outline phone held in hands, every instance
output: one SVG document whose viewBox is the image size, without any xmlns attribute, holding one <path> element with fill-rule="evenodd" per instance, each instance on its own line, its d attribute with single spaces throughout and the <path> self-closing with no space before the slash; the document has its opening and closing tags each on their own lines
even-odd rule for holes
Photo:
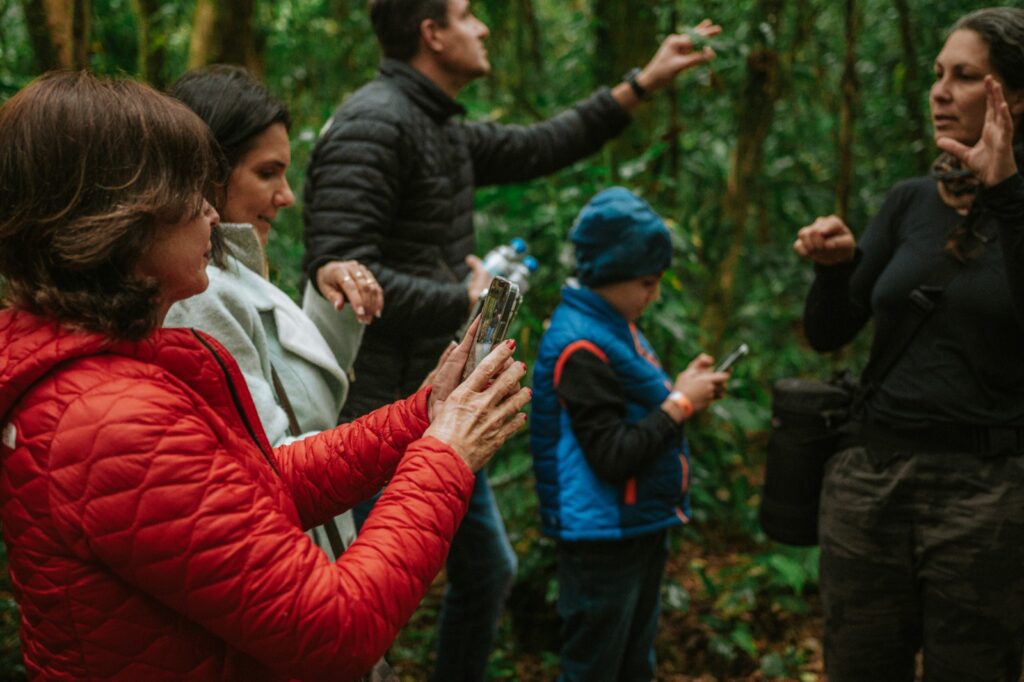
<svg viewBox="0 0 1024 682">
<path fill-rule="evenodd" d="M 715 369 L 715 372 L 724 372 L 728 371 L 740 360 L 749 354 L 750 350 L 746 343 L 741 343 L 723 359 Z"/>
<path fill-rule="evenodd" d="M 477 306 L 481 320 L 474 339 L 473 348 L 466 363 L 463 375 L 464 380 L 496 345 L 506 339 L 509 329 L 522 301 L 522 297 L 518 285 L 503 277 L 494 277 L 486 290 L 482 292 Z"/>
</svg>

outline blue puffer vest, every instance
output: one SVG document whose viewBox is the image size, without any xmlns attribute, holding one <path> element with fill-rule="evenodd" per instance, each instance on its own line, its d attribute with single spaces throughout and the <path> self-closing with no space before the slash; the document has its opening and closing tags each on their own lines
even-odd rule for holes
<svg viewBox="0 0 1024 682">
<path fill-rule="evenodd" d="M 616 485 L 599 479 L 592 471 L 571 429 L 568 413 L 559 402 L 554 388 L 561 370 L 560 358 L 578 344 L 599 350 L 619 379 L 627 405 L 627 423 L 635 423 L 659 407 L 670 391 L 671 381 L 662 370 L 647 340 L 603 299 L 588 288 L 567 286 L 562 289 L 562 299 L 542 340 L 534 374 L 530 442 L 545 534 L 564 540 L 614 540 L 649 533 L 686 521 L 690 513 L 686 491 L 688 483 L 687 448 L 685 438 L 674 443 L 637 477 Z"/>
</svg>

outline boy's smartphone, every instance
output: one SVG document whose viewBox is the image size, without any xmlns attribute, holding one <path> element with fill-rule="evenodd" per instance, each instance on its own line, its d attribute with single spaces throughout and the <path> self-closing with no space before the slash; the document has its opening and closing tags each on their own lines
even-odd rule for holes
<svg viewBox="0 0 1024 682">
<path fill-rule="evenodd" d="M 724 372 L 730 369 L 742 358 L 749 354 L 749 348 L 746 343 L 742 343 L 738 346 L 724 358 L 715 369 L 715 372 Z"/>
<path fill-rule="evenodd" d="M 463 378 L 464 380 L 496 345 L 505 340 L 512 322 L 522 301 L 522 297 L 518 285 L 502 277 L 494 277 L 486 291 L 481 294 L 478 304 L 481 321 L 474 339 L 474 346 L 466 363 Z"/>
</svg>

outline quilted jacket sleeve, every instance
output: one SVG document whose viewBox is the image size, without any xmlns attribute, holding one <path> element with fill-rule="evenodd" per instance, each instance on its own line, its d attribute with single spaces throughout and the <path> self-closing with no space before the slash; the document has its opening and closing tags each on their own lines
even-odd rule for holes
<svg viewBox="0 0 1024 682">
<path fill-rule="evenodd" d="M 274 448 L 280 471 L 298 509 L 304 528 L 315 526 L 373 496 L 388 482 L 409 445 L 422 436 L 429 423 L 427 416 L 428 386 L 406 399 L 382 407 L 354 421 L 289 444 Z"/>
<path fill-rule="evenodd" d="M 463 283 L 442 282 L 401 272 L 382 263 L 382 243 L 394 219 L 395 207 L 400 204 L 401 183 L 407 172 L 403 165 L 402 145 L 406 144 L 400 122 L 394 119 L 383 101 L 381 111 L 362 111 L 359 118 L 338 118 L 318 143 L 308 170 L 304 209 L 306 253 L 304 257 L 304 268 L 311 282 L 316 283 L 316 271 L 329 261 L 355 259 L 371 269 L 383 289 L 386 302 L 383 319 L 378 322 L 386 326 L 391 319 L 401 320 L 402 330 L 415 329 L 424 335 L 446 333 L 462 324 L 469 309 L 468 293 Z"/>
<path fill-rule="evenodd" d="M 528 126 L 501 125 L 490 123 L 469 123 L 465 127 L 474 165 L 476 184 L 480 186 L 523 181 L 551 173 L 595 152 L 606 142 L 621 133 L 631 120 L 629 113 L 616 102 L 607 89 L 603 89 L 569 109 L 545 121 Z"/>
<path fill-rule="evenodd" d="M 147 380 L 112 380 L 82 394 L 65 409 L 50 448 L 51 503 L 57 526 L 69 547 L 85 560 L 101 563 L 126 581 L 266 665 L 292 677 L 355 680 L 379 658 L 410 615 L 441 566 L 472 489 L 473 476 L 447 445 L 430 438 L 413 441 L 396 468 L 391 482 L 357 540 L 337 563 L 332 563 L 297 527 L 283 488 L 266 475 L 266 466 L 254 452 L 227 451 L 232 434 L 212 420 L 198 397 L 156 376 Z"/>
</svg>

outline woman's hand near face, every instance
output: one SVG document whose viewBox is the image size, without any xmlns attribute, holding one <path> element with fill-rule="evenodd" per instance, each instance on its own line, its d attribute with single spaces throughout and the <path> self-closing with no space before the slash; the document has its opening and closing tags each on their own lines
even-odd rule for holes
<svg viewBox="0 0 1024 682">
<path fill-rule="evenodd" d="M 974 172 L 985 186 L 990 187 L 998 184 L 1015 174 L 1018 170 L 1013 151 L 1014 122 L 1001 84 L 989 74 L 985 78 L 986 96 L 986 110 L 984 123 L 980 139 L 973 147 L 969 147 L 949 137 L 941 137 L 935 142 L 939 148 L 954 155 L 968 168 Z"/>
<path fill-rule="evenodd" d="M 801 228 L 793 245 L 794 251 L 799 255 L 821 265 L 833 265 L 850 262 L 854 259 L 856 250 L 856 241 L 849 227 L 836 215 L 817 218 L 811 225 Z"/>
<path fill-rule="evenodd" d="M 526 372 L 526 364 L 511 361 L 515 342 L 506 341 L 495 348 L 476 368 L 465 381 L 460 384 L 443 400 L 437 401 L 433 407 L 432 422 L 423 436 L 432 436 L 451 446 L 473 472 L 479 471 L 506 440 L 526 423 L 526 415 L 520 411 L 530 401 L 531 391 L 518 385 Z"/>
<path fill-rule="evenodd" d="M 331 261 L 320 267 L 316 274 L 316 283 L 320 292 L 337 310 L 341 310 L 347 301 L 352 305 L 359 321 L 366 324 L 381 316 L 383 310 L 384 298 L 382 289 L 370 270 L 355 260 L 347 261 Z"/>
</svg>

